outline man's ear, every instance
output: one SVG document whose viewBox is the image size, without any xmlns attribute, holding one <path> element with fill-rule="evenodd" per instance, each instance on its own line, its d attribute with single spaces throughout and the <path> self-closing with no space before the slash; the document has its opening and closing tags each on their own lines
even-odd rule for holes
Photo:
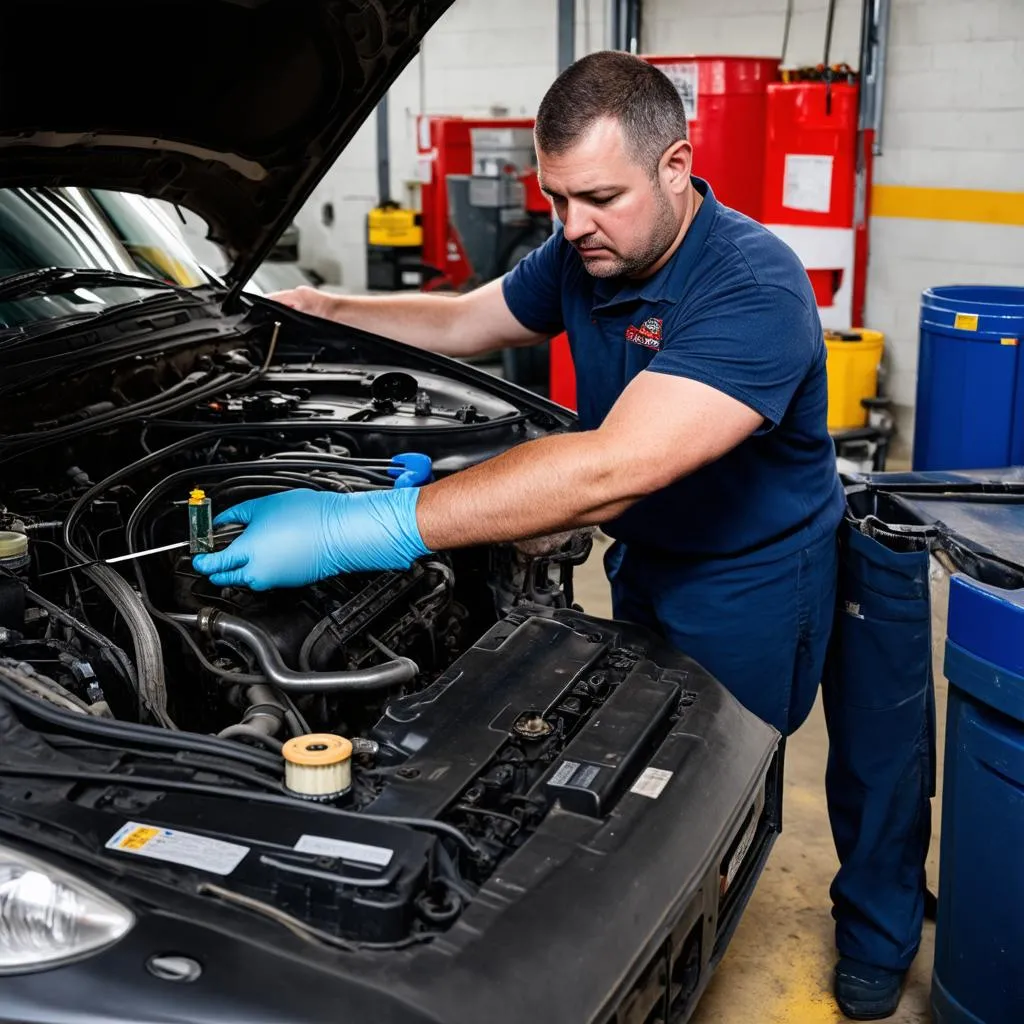
<svg viewBox="0 0 1024 1024">
<path fill-rule="evenodd" d="M 659 174 L 671 192 L 678 194 L 684 192 L 689 183 L 692 166 L 692 144 L 687 140 L 678 140 L 666 149 L 659 162 Z"/>
</svg>

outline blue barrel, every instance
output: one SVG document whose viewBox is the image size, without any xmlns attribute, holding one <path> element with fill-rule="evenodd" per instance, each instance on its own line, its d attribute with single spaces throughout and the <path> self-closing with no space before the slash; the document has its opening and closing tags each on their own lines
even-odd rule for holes
<svg viewBox="0 0 1024 1024">
<path fill-rule="evenodd" d="M 1024 460 L 1024 371 L 1020 364 L 1020 342 L 1024 335 L 1024 287 L 974 286 L 949 286 L 930 289 L 922 293 L 920 316 L 919 357 L 912 466 L 914 470 L 987 469 L 1019 464 Z"/>
<path fill-rule="evenodd" d="M 1013 1024 L 1024 1021 L 1024 591 L 1007 591 L 956 575 L 951 580 L 945 666 L 949 682 L 943 782 L 938 901 L 932 1004 L 936 1024 Z"/>
</svg>

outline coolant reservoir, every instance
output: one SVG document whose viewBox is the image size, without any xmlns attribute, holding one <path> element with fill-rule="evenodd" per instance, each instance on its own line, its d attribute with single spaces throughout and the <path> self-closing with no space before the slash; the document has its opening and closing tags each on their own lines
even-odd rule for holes
<svg viewBox="0 0 1024 1024">
<path fill-rule="evenodd" d="M 30 563 L 28 538 L 26 534 L 12 531 L 0 531 L 0 569 L 5 569 L 12 572 L 22 569 Z"/>
</svg>

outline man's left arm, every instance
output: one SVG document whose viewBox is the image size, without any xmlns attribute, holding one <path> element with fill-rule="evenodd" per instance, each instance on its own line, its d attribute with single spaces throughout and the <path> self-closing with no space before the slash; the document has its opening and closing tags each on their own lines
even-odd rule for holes
<svg viewBox="0 0 1024 1024">
<path fill-rule="evenodd" d="M 764 418 L 745 404 L 702 382 L 666 374 L 643 371 L 629 384 L 599 429 L 538 439 L 422 489 L 415 513 L 423 542 L 432 550 L 526 538 L 577 526 L 599 524 L 617 516 L 635 502 L 724 455 L 759 428 Z"/>
<path fill-rule="evenodd" d="M 468 544 L 512 540 L 610 520 L 639 500 L 718 459 L 754 433 L 775 428 L 808 371 L 821 330 L 816 311 L 790 289 L 749 284 L 720 301 L 708 296 L 702 310 L 676 311 L 674 319 L 665 319 L 663 346 L 648 366 L 628 385 L 598 430 L 533 441 L 423 490 L 417 508 L 417 522 L 424 542 L 434 550 Z"/>
</svg>

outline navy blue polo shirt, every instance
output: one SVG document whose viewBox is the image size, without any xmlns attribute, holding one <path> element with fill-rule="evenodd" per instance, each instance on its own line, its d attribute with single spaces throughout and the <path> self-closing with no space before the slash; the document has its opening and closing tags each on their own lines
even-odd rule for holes
<svg viewBox="0 0 1024 1024">
<path fill-rule="evenodd" d="M 578 411 L 583 429 L 597 428 L 629 382 L 643 370 L 695 379 L 737 399 L 764 417 L 763 427 L 721 458 L 641 500 L 601 528 L 628 545 L 657 548 L 688 557 L 713 558 L 767 552 L 781 556 L 835 530 L 846 505 L 826 424 L 827 403 L 826 352 L 820 320 L 807 274 L 793 251 L 762 225 L 717 202 L 707 182 L 695 177 L 694 184 L 704 200 L 679 247 L 663 268 L 646 280 L 592 277 L 560 228 L 539 248 L 530 253 L 503 280 L 503 295 L 512 314 L 529 330 L 554 334 L 567 330 L 576 372 Z M 658 409 L 649 410 L 650 430 L 658 430 Z"/>
</svg>

